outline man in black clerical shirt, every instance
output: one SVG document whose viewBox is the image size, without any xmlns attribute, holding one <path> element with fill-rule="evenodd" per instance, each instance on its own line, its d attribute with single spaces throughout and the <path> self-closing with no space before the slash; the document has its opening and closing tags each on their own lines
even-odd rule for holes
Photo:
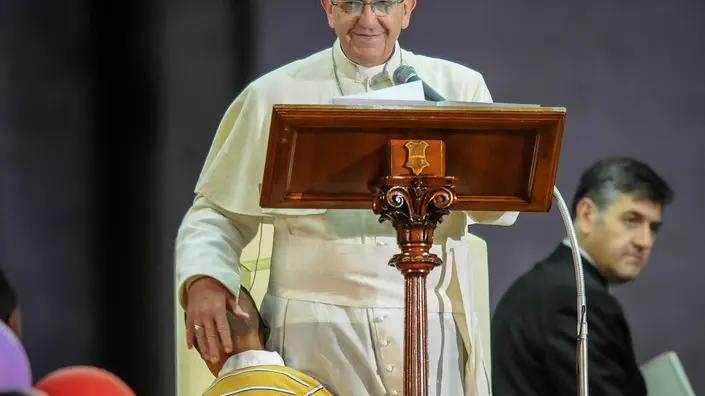
<svg viewBox="0 0 705 396">
<path fill-rule="evenodd" d="M 645 384 L 635 358 L 630 331 L 620 304 L 610 292 L 610 287 L 634 280 L 645 266 L 660 227 L 663 208 L 671 202 L 673 193 L 665 181 L 648 166 L 631 158 L 605 158 L 592 166 L 582 175 L 572 206 L 572 215 L 583 262 L 587 296 L 588 342 L 588 373 L 590 394 L 602 396 L 646 396 Z M 492 320 L 493 392 L 495 396 L 555 396 L 577 395 L 577 327 L 576 282 L 571 249 L 566 239 L 561 242 L 551 254 L 512 284 L 499 303 Z"/>
</svg>

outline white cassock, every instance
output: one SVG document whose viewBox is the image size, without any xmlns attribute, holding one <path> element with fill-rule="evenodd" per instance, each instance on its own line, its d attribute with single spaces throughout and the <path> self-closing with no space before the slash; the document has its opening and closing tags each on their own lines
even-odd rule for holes
<svg viewBox="0 0 705 396">
<path fill-rule="evenodd" d="M 239 256 L 243 248 L 254 237 L 261 222 L 273 222 L 274 236 L 269 286 L 261 307 L 261 313 L 273 329 L 266 348 L 280 353 L 289 367 L 295 368 L 319 380 L 338 396 L 401 395 L 403 390 L 404 278 L 398 270 L 387 265 L 389 258 L 398 252 L 395 229 L 388 223 L 380 223 L 371 210 L 272 210 L 259 208 L 259 188 L 262 180 L 272 107 L 276 104 L 328 104 L 333 96 L 353 94 L 393 86 L 391 75 L 400 64 L 410 64 L 428 84 L 449 100 L 491 102 L 491 96 L 480 73 L 448 61 L 417 55 L 401 49 L 398 44 L 388 64 L 370 68 L 359 67 L 346 58 L 337 40 L 333 47 L 279 68 L 254 81 L 235 100 L 224 115 L 196 187 L 196 200 L 184 218 L 176 243 L 176 266 L 181 304 L 185 306 L 185 290 L 196 277 L 206 275 L 217 279 L 236 295 L 240 284 Z M 432 271 L 427 280 L 428 310 L 429 384 L 431 396 L 490 395 L 488 363 L 484 360 L 477 319 L 472 307 L 471 267 L 474 256 L 487 254 L 471 247 L 467 226 L 474 223 L 511 225 L 517 217 L 517 212 L 453 212 L 437 229 L 432 251 L 443 259 L 444 265 Z"/>
</svg>

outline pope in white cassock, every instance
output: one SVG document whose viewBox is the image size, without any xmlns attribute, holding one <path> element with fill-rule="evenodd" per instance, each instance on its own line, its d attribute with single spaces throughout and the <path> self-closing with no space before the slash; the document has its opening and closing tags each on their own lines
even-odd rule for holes
<svg viewBox="0 0 705 396">
<path fill-rule="evenodd" d="M 253 82 L 236 98 L 223 117 L 195 189 L 195 201 L 184 217 L 176 242 L 176 268 L 180 302 L 187 312 L 187 340 L 198 343 L 203 356 L 215 361 L 232 348 L 225 312 L 227 308 L 242 318 L 245 314 L 236 305 L 240 283 L 239 254 L 255 236 L 261 222 L 273 223 L 274 233 L 270 280 L 260 311 L 272 330 L 266 348 L 280 353 L 286 364 L 316 378 L 337 395 L 401 395 L 403 390 L 404 282 L 400 271 L 387 265 L 389 258 L 398 252 L 395 229 L 388 223 L 380 223 L 371 210 L 267 210 L 259 207 L 259 188 L 262 181 L 272 105 L 277 104 L 328 104 L 333 97 L 391 87 L 393 71 L 401 65 L 411 65 L 426 82 L 448 100 L 490 102 L 491 96 L 480 73 L 460 65 L 402 50 L 396 40 L 409 23 L 416 0 L 361 1 L 321 0 L 330 25 L 339 37 L 332 47 L 274 70 Z M 472 306 L 471 271 L 474 256 L 484 256 L 485 251 L 478 252 L 470 245 L 466 226 L 476 223 L 512 225 L 518 213 L 454 212 L 436 229 L 433 251 L 443 259 L 444 265 L 432 271 L 427 280 L 428 312 L 429 384 L 431 396 L 490 395 L 488 362 L 484 361 L 476 316 Z"/>
</svg>

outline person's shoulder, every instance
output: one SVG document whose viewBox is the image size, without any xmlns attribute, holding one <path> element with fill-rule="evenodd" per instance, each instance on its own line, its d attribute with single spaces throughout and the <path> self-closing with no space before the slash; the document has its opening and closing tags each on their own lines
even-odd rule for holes
<svg viewBox="0 0 705 396">
<path fill-rule="evenodd" d="M 533 310 L 552 310 L 555 305 L 560 304 L 564 301 L 574 303 L 576 290 L 573 266 L 558 257 L 557 250 L 542 258 L 513 282 L 501 298 L 497 310 L 506 305 L 508 309 L 513 310 L 525 306 L 527 302 L 531 301 Z"/>
<path fill-rule="evenodd" d="M 323 385 L 316 379 L 309 375 L 296 369 L 286 366 L 273 366 L 272 369 L 278 370 L 282 372 L 287 374 L 292 379 L 296 378 L 296 382 L 301 383 L 305 383 L 307 387 L 311 390 L 316 389 L 314 388 L 324 389 Z"/>
<path fill-rule="evenodd" d="M 424 70 L 424 73 L 436 73 L 442 75 L 447 78 L 460 82 L 471 83 L 484 83 L 484 78 L 481 72 L 472 68 L 457 62 L 441 58 L 418 54 L 408 51 L 404 51 L 404 57 L 409 58 L 414 65 L 419 68 Z"/>
<path fill-rule="evenodd" d="M 305 384 L 306 390 L 306 395 L 313 395 L 320 396 L 331 395 L 331 394 L 320 381 L 309 375 L 293 368 L 286 366 L 277 366 L 276 369 L 280 370 L 286 373 L 290 376 L 292 380 L 299 384 Z"/>
<path fill-rule="evenodd" d="M 224 390 L 232 391 L 242 389 L 249 387 L 266 385 L 297 392 L 310 392 L 311 395 L 324 395 L 328 394 L 323 385 L 316 379 L 304 373 L 290 367 L 278 365 L 258 365 L 230 371 L 217 378 L 211 386 L 204 394 L 204 396 L 222 395 Z"/>
<path fill-rule="evenodd" d="M 305 57 L 295 60 L 268 72 L 260 76 L 254 80 L 248 85 L 247 89 L 252 91 L 259 92 L 263 91 L 268 92 L 274 90 L 281 89 L 281 84 L 290 83 L 299 80 L 307 80 L 315 76 L 320 74 L 322 64 L 330 63 L 332 49 L 328 48 L 316 52 Z"/>
<path fill-rule="evenodd" d="M 567 247 L 559 246 L 555 252 L 537 265 L 541 270 L 541 287 L 545 290 L 544 309 L 550 312 L 570 312 L 577 311 L 576 301 L 577 291 L 575 268 L 571 256 L 566 258 L 570 251 Z M 606 285 L 600 281 L 595 273 L 596 269 L 584 261 L 583 266 L 583 277 L 589 310 L 596 310 L 609 315 L 619 314 L 621 307 L 616 297 L 612 295 Z"/>
<path fill-rule="evenodd" d="M 416 54 L 409 51 L 402 50 L 403 62 L 415 68 L 420 78 L 435 89 L 443 96 L 449 100 L 483 102 L 491 102 L 492 98 L 490 94 L 484 77 L 480 71 L 453 61 L 431 56 Z"/>
<path fill-rule="evenodd" d="M 536 265 L 542 269 L 543 286 L 549 290 L 551 305 L 557 306 L 564 305 L 574 306 L 577 290 L 575 267 L 571 259 L 556 258 L 555 254 Z M 588 267 L 590 264 L 583 262 L 583 278 L 586 292 L 595 299 L 599 298 L 600 301 L 614 299 L 605 285 L 601 284 L 592 273 L 593 269 Z"/>
<path fill-rule="evenodd" d="M 543 272 L 539 265 L 535 265 L 523 273 L 515 280 L 510 285 L 500 299 L 497 306 L 495 315 L 501 317 L 505 315 L 513 316 L 517 310 L 522 312 L 525 304 L 529 304 L 534 310 L 539 309 L 542 296 L 550 289 L 548 280 L 543 276 Z"/>
</svg>

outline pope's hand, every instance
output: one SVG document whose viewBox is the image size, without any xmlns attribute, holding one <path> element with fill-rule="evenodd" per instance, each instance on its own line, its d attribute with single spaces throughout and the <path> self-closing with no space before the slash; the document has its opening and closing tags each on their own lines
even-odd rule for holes
<svg viewBox="0 0 705 396">
<path fill-rule="evenodd" d="M 209 277 L 204 277 L 194 281 L 188 291 L 187 304 L 186 337 L 189 350 L 194 346 L 194 335 L 200 352 L 203 358 L 215 363 L 219 361 L 221 351 L 228 353 L 233 352 L 233 347 L 229 324 L 226 315 L 226 310 L 230 310 L 237 318 L 246 319 L 250 316 L 240 308 L 233 294 L 218 281 Z"/>
</svg>

